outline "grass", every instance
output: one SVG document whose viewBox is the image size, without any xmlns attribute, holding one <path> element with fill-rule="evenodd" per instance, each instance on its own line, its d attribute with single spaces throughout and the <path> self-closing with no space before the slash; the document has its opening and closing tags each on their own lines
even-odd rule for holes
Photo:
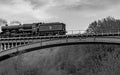
<svg viewBox="0 0 120 75">
<path fill-rule="evenodd" d="M 119 46 L 111 45 L 73 45 L 75 46 L 70 46 L 58 47 L 44 50 L 38 51 L 36 51 L 28 53 L 21 55 L 18 56 L 4 61 L 0 62 L 0 75 L 119 75 L 120 73 L 120 48 Z"/>
</svg>

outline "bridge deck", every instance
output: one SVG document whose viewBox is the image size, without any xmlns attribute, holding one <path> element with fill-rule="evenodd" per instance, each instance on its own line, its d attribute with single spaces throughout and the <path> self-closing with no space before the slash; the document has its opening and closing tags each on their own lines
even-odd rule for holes
<svg viewBox="0 0 120 75">
<path fill-rule="evenodd" d="M 1 48 L 0 57 L 2 57 L 7 58 L 18 54 L 21 53 L 25 53 L 31 51 L 37 50 L 38 49 L 50 47 L 63 45 L 68 44 L 66 45 L 73 44 L 87 44 L 92 43 L 90 44 L 97 43 L 102 43 L 106 44 L 104 43 L 111 44 L 119 44 L 120 46 L 120 33 L 109 33 L 111 34 L 104 33 L 104 34 L 102 33 L 100 34 L 78 34 L 70 35 L 72 34 L 67 35 L 63 35 L 51 36 L 44 36 L 28 37 L 20 37 L 4 38 L 0 38 L 0 47 L 1 45 L 0 50 Z"/>
<path fill-rule="evenodd" d="M 68 45 L 83 44 L 101 44 L 99 43 L 104 44 L 115 44 L 120 45 L 120 39 L 117 37 L 118 38 L 114 37 L 116 38 L 110 37 L 89 37 L 85 38 L 87 37 L 81 38 L 82 37 L 77 38 L 79 37 L 75 38 L 77 37 L 74 37 L 70 38 L 64 38 L 52 39 L 39 41 L 24 45 L 13 48 L 6 50 L 5 50 L 1 52 L 0 53 L 0 60 L 2 60 L 15 56 L 19 54 L 22 54 L 28 52 L 37 50 L 45 48 L 53 47 L 60 46 Z"/>
</svg>

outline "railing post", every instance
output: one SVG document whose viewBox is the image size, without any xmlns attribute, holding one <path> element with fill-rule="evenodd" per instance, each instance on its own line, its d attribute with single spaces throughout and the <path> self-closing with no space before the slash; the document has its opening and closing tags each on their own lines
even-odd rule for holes
<svg viewBox="0 0 120 75">
<path fill-rule="evenodd" d="M 3 44 L 0 45 L 2 45 L 1 49 L 2 47 L 2 52 L 4 48 L 3 45 Z"/>
<path fill-rule="evenodd" d="M 8 43 L 8 49 L 10 49 L 10 43 Z"/>
<path fill-rule="evenodd" d="M 3 48 L 3 52 L 4 50 L 4 43 L 2 44 L 3 46 L 2 45 Z"/>
<path fill-rule="evenodd" d="M 6 50 L 6 43 L 4 43 L 4 50 Z"/>
<path fill-rule="evenodd" d="M 0 51 L 4 50 L 3 49 L 2 43 L 0 43 Z"/>
<path fill-rule="evenodd" d="M 13 42 L 11 47 L 13 48 L 14 47 L 14 43 Z"/>
</svg>

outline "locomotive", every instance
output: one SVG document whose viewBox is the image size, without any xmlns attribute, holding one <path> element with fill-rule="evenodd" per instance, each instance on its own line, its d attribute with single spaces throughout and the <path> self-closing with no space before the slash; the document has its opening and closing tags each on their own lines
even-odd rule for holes
<svg viewBox="0 0 120 75">
<path fill-rule="evenodd" d="M 63 23 L 56 22 L 52 23 L 38 23 L 24 24 L 20 25 L 22 24 L 18 25 L 14 25 L 8 26 L 9 25 L 3 26 L 1 28 L 2 32 L 0 34 L 1 37 L 23 37 L 38 36 L 42 36 L 57 35 L 65 35 L 66 33 L 66 25 Z"/>
</svg>

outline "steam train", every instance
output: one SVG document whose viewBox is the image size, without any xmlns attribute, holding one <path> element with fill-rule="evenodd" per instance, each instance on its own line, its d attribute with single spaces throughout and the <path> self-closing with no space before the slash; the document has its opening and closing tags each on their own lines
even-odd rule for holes
<svg viewBox="0 0 120 75">
<path fill-rule="evenodd" d="M 20 25 L 22 24 L 18 25 L 13 25 L 7 26 L 9 25 L 3 26 L 2 25 L 1 30 L 2 32 L 0 34 L 1 37 L 23 37 L 38 36 L 42 36 L 57 35 L 65 35 L 66 33 L 66 25 L 63 23 L 56 22 L 54 23 L 38 23 L 24 24 Z"/>
</svg>

